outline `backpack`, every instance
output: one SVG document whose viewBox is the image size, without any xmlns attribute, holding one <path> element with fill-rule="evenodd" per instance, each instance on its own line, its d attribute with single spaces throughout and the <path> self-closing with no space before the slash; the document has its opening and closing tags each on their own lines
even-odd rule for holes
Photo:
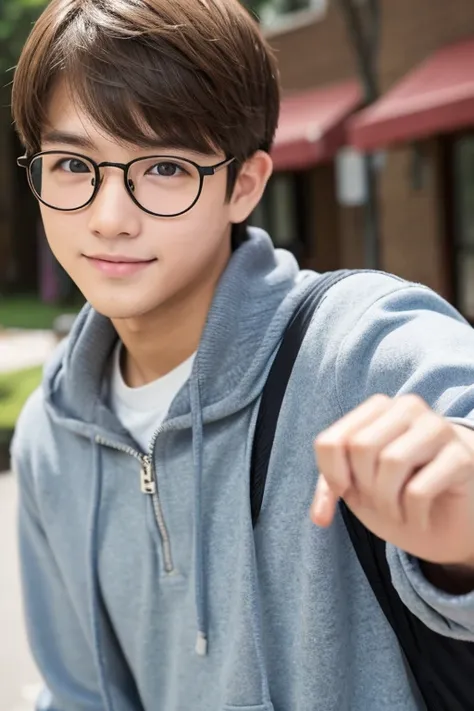
<svg viewBox="0 0 474 711">
<path fill-rule="evenodd" d="M 431 630 L 404 605 L 391 582 L 391 576 L 385 553 L 386 543 L 370 532 L 356 517 L 342 500 L 339 505 L 347 531 L 360 564 L 384 614 L 396 636 L 417 684 L 428 711 L 472 711 L 474 707 L 474 644 L 445 637 Z M 250 477 L 250 503 L 253 527 L 257 525 L 263 498 L 270 456 L 280 410 L 292 369 L 310 323 L 315 312 L 330 288 L 354 272 L 350 270 L 342 270 L 322 275 L 316 282 L 297 309 L 287 328 L 272 366 L 261 397 L 254 438 Z"/>
</svg>

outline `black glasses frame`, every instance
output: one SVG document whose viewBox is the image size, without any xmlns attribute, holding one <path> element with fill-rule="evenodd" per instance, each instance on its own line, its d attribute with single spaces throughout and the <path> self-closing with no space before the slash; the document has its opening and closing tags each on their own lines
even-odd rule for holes
<svg viewBox="0 0 474 711">
<path fill-rule="evenodd" d="M 74 212 L 84 209 L 92 203 L 101 187 L 103 180 L 99 168 L 113 167 L 123 170 L 125 188 L 134 203 L 144 212 L 154 216 L 167 218 L 178 217 L 190 211 L 197 203 L 201 195 L 205 177 L 214 175 L 220 170 L 228 166 L 236 160 L 235 158 L 227 158 L 211 166 L 202 166 L 189 159 L 177 156 L 154 154 L 137 158 L 127 163 L 107 162 L 97 163 L 89 157 L 79 153 L 65 151 L 51 150 L 37 153 L 29 157 L 25 155 L 17 158 L 17 165 L 27 170 L 28 183 L 35 197 L 43 204 L 52 209 L 65 212 Z M 131 167 L 138 162 L 155 158 L 172 162 L 173 160 L 188 163 L 198 170 L 200 180 L 199 189 L 196 197 L 189 207 L 177 213 L 169 214 L 156 213 L 143 207 L 136 198 L 128 176 Z M 35 189 L 31 172 L 31 167 L 34 161 L 44 155 L 65 155 L 85 160 L 93 166 L 95 174 L 94 190 L 90 199 L 80 206 L 75 208 L 58 208 L 44 201 Z"/>
</svg>

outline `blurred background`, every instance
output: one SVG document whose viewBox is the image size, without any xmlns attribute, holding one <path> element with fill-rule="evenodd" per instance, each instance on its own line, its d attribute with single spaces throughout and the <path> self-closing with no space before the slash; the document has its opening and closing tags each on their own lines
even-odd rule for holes
<svg viewBox="0 0 474 711">
<path fill-rule="evenodd" d="M 291 250 L 303 266 L 322 271 L 340 268 L 379 268 L 428 285 L 452 302 L 470 321 L 474 323 L 474 3 L 470 0 L 249 0 L 245 4 L 256 14 L 278 58 L 283 90 L 282 112 L 273 154 L 275 173 L 251 221 L 268 229 L 277 245 Z M 42 0 L 0 0 L 0 471 L 8 468 L 8 443 L 23 401 L 39 381 L 43 362 L 81 304 L 80 296 L 47 249 L 36 203 L 15 160 L 23 152 L 12 127 L 9 106 L 13 68 L 32 22 L 46 3 Z M 0 644 L 0 711 L 29 710 L 38 679 L 26 649 L 21 622 L 13 529 L 15 488 L 8 474 L 0 478 L 0 628 L 3 632 Z"/>
</svg>

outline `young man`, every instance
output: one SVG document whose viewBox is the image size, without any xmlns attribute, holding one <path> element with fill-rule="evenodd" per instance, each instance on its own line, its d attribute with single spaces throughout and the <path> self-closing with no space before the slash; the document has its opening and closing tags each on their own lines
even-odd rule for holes
<svg viewBox="0 0 474 711">
<path fill-rule="evenodd" d="M 385 541 L 394 585 L 406 605 L 430 628 L 456 638 L 474 640 L 474 442 L 470 427 L 474 401 L 474 333 L 454 309 L 429 290 L 380 273 L 354 273 L 331 288 L 316 312 L 294 369 L 278 422 L 261 516 L 254 532 L 250 516 L 249 469 L 258 403 L 273 359 L 292 314 L 320 276 L 299 270 L 291 254 L 274 250 L 268 235 L 244 227 L 272 172 L 270 150 L 279 112 L 276 62 L 253 20 L 235 0 L 53 0 L 34 28 L 15 73 L 13 115 L 27 154 L 23 160 L 53 252 L 89 301 L 20 418 L 11 454 L 20 482 L 20 538 L 26 614 L 32 649 L 47 686 L 37 708 L 58 711 L 411 711 L 423 708 L 398 644 L 367 583 L 335 505 L 342 496 L 362 522 Z M 315 437 L 320 470 L 315 467 L 313 444 Z M 311 522 L 308 512 L 318 483 Z"/>
</svg>

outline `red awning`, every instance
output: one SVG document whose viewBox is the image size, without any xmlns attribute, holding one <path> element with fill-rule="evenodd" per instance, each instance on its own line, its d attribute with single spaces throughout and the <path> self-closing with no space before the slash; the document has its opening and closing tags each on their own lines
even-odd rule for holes
<svg viewBox="0 0 474 711">
<path fill-rule="evenodd" d="M 346 142 L 346 121 L 349 115 L 361 105 L 361 91 L 358 83 L 354 81 L 347 81 L 287 96 L 283 99 L 279 124 L 272 153 L 275 169 L 279 171 L 305 169 L 315 164 L 332 158 L 340 146 Z"/>
<path fill-rule="evenodd" d="M 474 124 L 474 38 L 444 48 L 430 57 L 372 106 L 359 113 L 351 122 L 349 128 L 349 138 L 352 145 L 363 150 L 371 150 L 383 147 L 393 143 L 418 140 L 432 135 L 451 132 Z"/>
</svg>

